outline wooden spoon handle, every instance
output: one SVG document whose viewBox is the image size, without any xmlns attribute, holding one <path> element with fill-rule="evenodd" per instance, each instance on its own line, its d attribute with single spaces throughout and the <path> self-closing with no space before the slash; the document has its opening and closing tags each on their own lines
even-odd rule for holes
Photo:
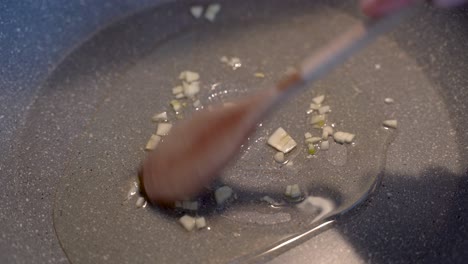
<svg viewBox="0 0 468 264">
<path fill-rule="evenodd" d="M 394 28 L 409 12 L 410 8 L 408 7 L 397 12 L 384 17 L 380 19 L 367 22 L 359 22 L 353 26 L 347 31 L 333 40 L 329 43 L 304 60 L 300 66 L 298 72 L 292 73 L 288 75 L 275 87 L 276 91 L 283 93 L 295 90 L 296 87 L 302 87 L 306 83 L 313 82 L 329 72 L 335 67 L 342 63 L 352 55 L 366 46 L 379 36 Z"/>
</svg>

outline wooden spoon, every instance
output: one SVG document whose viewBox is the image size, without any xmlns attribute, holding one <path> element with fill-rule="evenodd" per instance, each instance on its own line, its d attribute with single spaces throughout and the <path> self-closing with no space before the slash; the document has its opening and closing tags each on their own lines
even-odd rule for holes
<svg viewBox="0 0 468 264">
<path fill-rule="evenodd" d="M 149 152 L 142 165 L 139 176 L 142 192 L 151 203 L 171 205 L 174 201 L 188 199 L 196 195 L 213 180 L 218 173 L 239 150 L 241 145 L 253 130 L 258 122 L 278 103 L 288 97 L 291 92 L 304 84 L 316 80 L 344 61 L 355 52 L 365 46 L 377 37 L 390 29 L 401 20 L 402 11 L 378 20 L 367 23 L 359 23 L 315 53 L 304 61 L 297 72 L 289 74 L 273 88 L 260 91 L 253 95 L 245 98 L 228 107 L 217 107 L 213 109 L 196 112 L 191 119 L 185 120 L 176 125 L 171 132 L 158 146 L 154 151 Z"/>
</svg>

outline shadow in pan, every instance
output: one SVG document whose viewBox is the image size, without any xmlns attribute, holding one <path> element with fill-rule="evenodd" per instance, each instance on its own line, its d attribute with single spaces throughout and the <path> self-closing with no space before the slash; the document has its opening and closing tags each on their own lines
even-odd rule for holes
<svg viewBox="0 0 468 264">
<path fill-rule="evenodd" d="M 370 263 L 466 263 L 468 256 L 468 170 L 462 175 L 456 175 L 441 166 L 427 169 L 417 176 L 392 174 L 386 175 L 377 193 L 358 210 L 353 213 L 345 215 L 337 228 L 356 250 L 364 260 Z"/>
</svg>

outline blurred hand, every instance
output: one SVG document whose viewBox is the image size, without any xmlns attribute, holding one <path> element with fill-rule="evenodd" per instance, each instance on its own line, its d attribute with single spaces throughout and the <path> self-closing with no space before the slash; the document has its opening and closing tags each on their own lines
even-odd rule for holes
<svg viewBox="0 0 468 264">
<path fill-rule="evenodd" d="M 360 4 L 362 9 L 365 14 L 371 17 L 380 17 L 393 11 L 397 10 L 402 7 L 411 3 L 413 3 L 420 0 L 360 0 Z M 434 0 L 432 1 L 436 6 L 445 7 L 453 7 L 464 3 L 468 3 L 468 0 Z"/>
</svg>

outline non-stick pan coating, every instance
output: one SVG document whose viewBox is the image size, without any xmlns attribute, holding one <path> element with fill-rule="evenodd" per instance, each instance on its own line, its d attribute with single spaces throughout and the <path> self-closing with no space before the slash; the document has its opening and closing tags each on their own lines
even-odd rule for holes
<svg viewBox="0 0 468 264">
<path fill-rule="evenodd" d="M 402 52 L 401 59 L 396 53 L 378 54 L 384 48 L 376 46 L 362 55 L 372 59 L 377 59 L 386 75 L 381 79 L 392 79 L 392 83 L 379 83 L 378 74 L 355 80 L 356 84 L 373 82 L 383 88 L 375 87 L 376 94 L 363 95 L 382 99 L 388 94 L 398 100 L 393 113 L 401 125 L 396 139 L 389 149 L 382 185 L 369 203 L 344 218 L 336 228 L 317 237 L 279 259 L 293 256 L 305 260 L 311 256 L 318 260 L 345 260 L 346 253 L 338 253 L 331 248 L 355 249 L 357 253 L 353 257 L 357 260 L 433 261 L 451 259 L 461 262 L 466 241 L 466 205 L 462 203 L 466 198 L 466 178 L 467 142 L 465 105 L 467 80 L 465 76 L 467 56 L 463 51 L 467 49 L 466 15 L 462 12 L 453 14 L 427 9 L 393 34 L 389 40 L 396 46 L 387 50 Z M 51 214 L 52 207 L 40 208 L 29 205 L 36 199 L 49 199 L 51 205 L 55 186 L 60 186 L 60 180 L 72 174 L 79 175 L 81 171 L 67 171 L 67 163 L 78 156 L 77 149 L 82 148 L 84 131 L 92 125 L 97 112 L 107 105 L 106 98 L 111 98 L 117 80 L 149 55 L 155 53 L 160 45 L 178 34 L 194 21 L 189 15 L 178 15 L 187 10 L 187 6 L 171 5 L 157 10 L 144 12 L 112 26 L 80 47 L 65 60 L 49 78 L 25 117 L 23 129 L 15 136 L 22 147 L 2 167 L 2 171 L 9 171 L 12 179 L 7 193 L 13 193 L 17 200 L 9 199 L 7 210 L 29 208 L 27 215 Z M 289 3 L 286 7 L 280 1 L 268 2 L 226 4 L 227 14 L 241 18 L 278 16 L 278 21 L 287 17 L 300 19 L 302 15 L 316 12 L 320 4 Z M 33 228 L 40 225 L 31 221 L 20 222 L 26 227 L 26 231 L 16 222 L 14 229 L 18 238 L 53 231 L 50 227 Z M 340 22 L 339 14 L 344 14 L 341 23 L 356 13 L 351 5 L 331 4 L 324 12 Z M 343 29 L 345 25 L 336 25 L 317 30 L 317 36 L 310 36 L 322 40 Z M 385 71 L 387 67 L 395 67 L 416 73 L 409 77 L 400 75 L 388 76 L 398 71 Z M 40 180 L 49 176 L 50 189 L 37 191 Z M 104 254 L 81 259 L 99 261 L 110 257 Z M 4 231 L 5 241 L 13 241 L 11 231 Z M 128 153 L 115 153 L 109 149 L 116 162 L 122 162 L 117 157 Z M 9 226 L 13 226 L 13 215 L 5 217 Z M 297 53 L 290 49 L 291 62 L 295 61 Z M 110 133 L 116 136 L 119 128 L 109 127 Z M 31 242 L 29 248 L 32 255 L 37 247 Z M 96 157 L 86 157 L 90 160 L 104 158 L 98 152 Z M 12 252 L 8 242 L 3 246 L 6 252 Z M 126 139 L 114 138 L 117 145 Z M 436 22 L 434 26 L 428 24 L 429 19 Z M 84 252 L 91 245 L 83 244 Z M 160 23 L 172 27 L 157 27 Z M 135 168 L 128 165 L 128 172 Z M 402 58 L 405 64 L 397 64 Z M 381 45 L 389 44 L 382 39 Z M 15 243 L 21 248 L 24 243 Z M 112 248 L 112 241 L 107 241 Z"/>
</svg>

